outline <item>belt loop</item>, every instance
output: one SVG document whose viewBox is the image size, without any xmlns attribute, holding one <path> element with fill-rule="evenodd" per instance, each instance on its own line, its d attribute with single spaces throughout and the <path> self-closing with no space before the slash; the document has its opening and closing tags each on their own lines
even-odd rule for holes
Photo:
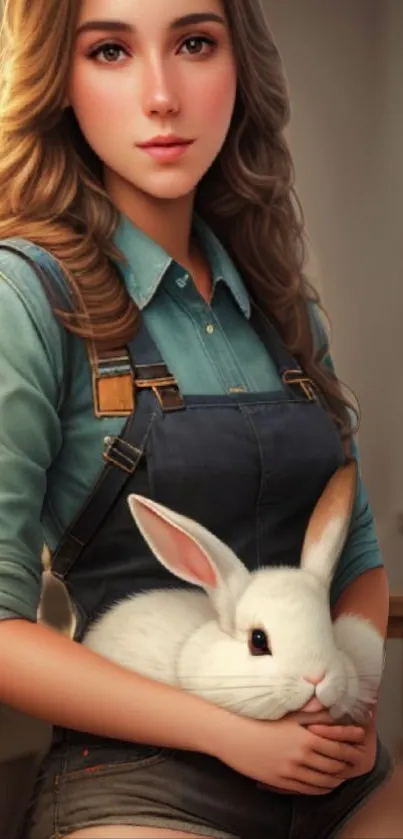
<svg viewBox="0 0 403 839">
<path fill-rule="evenodd" d="M 184 401 L 177 382 L 164 363 L 150 364 L 136 365 L 135 376 L 135 389 L 151 389 L 155 396 L 161 408 L 165 412 L 173 412 L 184 408 Z"/>
</svg>

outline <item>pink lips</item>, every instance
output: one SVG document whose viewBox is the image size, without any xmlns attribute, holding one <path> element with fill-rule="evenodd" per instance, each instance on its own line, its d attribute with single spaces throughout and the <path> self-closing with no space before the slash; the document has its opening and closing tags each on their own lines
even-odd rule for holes
<svg viewBox="0 0 403 839">
<path fill-rule="evenodd" d="M 194 141 L 185 140 L 174 135 L 156 137 L 146 143 L 138 145 L 141 149 L 160 162 L 171 162 L 180 158 Z"/>
</svg>

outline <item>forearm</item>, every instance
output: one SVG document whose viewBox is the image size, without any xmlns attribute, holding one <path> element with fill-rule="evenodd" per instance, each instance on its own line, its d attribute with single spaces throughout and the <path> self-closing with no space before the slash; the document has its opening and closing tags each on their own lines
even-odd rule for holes
<svg viewBox="0 0 403 839">
<path fill-rule="evenodd" d="M 54 724 L 108 737 L 213 754 L 230 714 L 225 711 L 183 691 L 142 677 L 110 662 L 48 627 L 20 620 L 0 621 L 0 702 L 27 714 Z"/>
<path fill-rule="evenodd" d="M 332 615 L 334 620 L 342 614 L 355 614 L 371 621 L 377 630 L 386 638 L 387 632 L 389 609 L 389 586 L 386 572 L 384 568 L 380 567 L 369 570 L 361 575 L 348 586 L 341 595 L 335 605 Z"/>
</svg>

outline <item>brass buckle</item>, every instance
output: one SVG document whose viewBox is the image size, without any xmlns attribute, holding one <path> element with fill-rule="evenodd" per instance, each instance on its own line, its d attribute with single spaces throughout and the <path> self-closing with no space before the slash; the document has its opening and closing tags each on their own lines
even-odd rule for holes
<svg viewBox="0 0 403 839">
<path fill-rule="evenodd" d="M 171 374 L 166 376 L 150 379 L 135 379 L 135 385 L 136 389 L 151 389 L 157 400 L 161 409 L 165 412 L 170 412 L 183 409 L 184 405 L 183 399 L 176 380 Z"/>
<path fill-rule="evenodd" d="M 291 386 L 298 385 L 308 400 L 309 401 L 316 401 L 315 385 L 309 377 L 305 376 L 302 370 L 298 369 L 285 370 L 282 378 L 284 383 Z"/>
<path fill-rule="evenodd" d="M 163 387 L 171 387 L 177 385 L 176 380 L 173 376 L 167 376 L 165 377 L 149 379 L 136 379 L 135 382 L 136 388 L 151 388 L 151 389 Z"/>
</svg>

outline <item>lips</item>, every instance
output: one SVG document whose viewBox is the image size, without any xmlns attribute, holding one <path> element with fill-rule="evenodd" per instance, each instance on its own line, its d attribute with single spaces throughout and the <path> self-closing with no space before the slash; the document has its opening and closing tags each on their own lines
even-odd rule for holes
<svg viewBox="0 0 403 839">
<path fill-rule="evenodd" d="M 140 149 L 160 164 L 172 164 L 180 160 L 186 155 L 188 148 L 192 145 L 194 141 L 185 140 L 173 135 L 165 137 L 157 137 L 143 144 L 139 145 Z"/>
<path fill-rule="evenodd" d="M 151 148 L 161 148 L 183 146 L 190 145 L 194 140 L 187 140 L 183 138 L 171 135 L 167 137 L 156 137 L 149 141 L 145 143 L 139 144 L 139 147 L 144 149 Z"/>
</svg>

